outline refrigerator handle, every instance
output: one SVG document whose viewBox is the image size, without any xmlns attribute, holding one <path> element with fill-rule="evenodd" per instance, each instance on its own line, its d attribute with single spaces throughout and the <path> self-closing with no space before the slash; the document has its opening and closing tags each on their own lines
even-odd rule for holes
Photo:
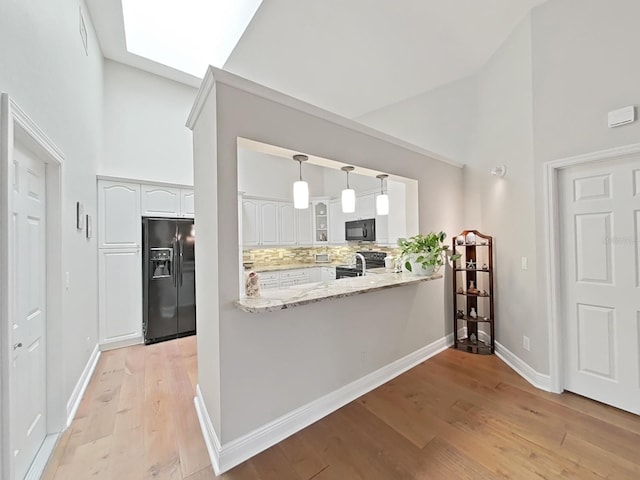
<svg viewBox="0 0 640 480">
<path fill-rule="evenodd" d="M 178 265 L 179 261 L 177 257 L 177 239 L 174 238 L 173 243 L 172 241 L 173 257 L 173 267 L 172 276 L 173 284 L 176 288 L 177 287 L 178 283 Z"/>
<path fill-rule="evenodd" d="M 179 286 L 182 286 L 183 282 L 183 241 L 180 237 L 179 242 L 179 269 L 180 267 L 179 276 Z"/>
</svg>

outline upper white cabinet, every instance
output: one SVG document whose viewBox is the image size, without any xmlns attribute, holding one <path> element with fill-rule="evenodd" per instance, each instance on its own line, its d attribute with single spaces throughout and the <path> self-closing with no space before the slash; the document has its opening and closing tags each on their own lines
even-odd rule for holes
<svg viewBox="0 0 640 480">
<path fill-rule="evenodd" d="M 280 241 L 279 212 L 279 203 L 274 201 L 263 201 L 259 203 L 260 221 L 260 229 L 261 245 L 278 245 Z"/>
<path fill-rule="evenodd" d="M 314 236 L 313 240 L 314 244 L 329 244 L 330 217 L 329 212 L 330 203 L 328 198 L 324 199 L 317 199 L 312 201 L 313 223 L 313 230 Z"/>
<path fill-rule="evenodd" d="M 376 213 L 375 202 L 375 194 L 367 194 L 358 197 L 356 204 L 357 205 L 356 210 L 357 215 L 356 219 L 367 219 L 374 218 Z"/>
<path fill-rule="evenodd" d="M 181 216 L 189 218 L 194 218 L 195 214 L 195 204 L 194 200 L 195 198 L 193 189 L 187 189 L 181 188 L 180 191 L 181 198 L 180 201 L 180 210 Z"/>
<path fill-rule="evenodd" d="M 342 211 L 341 200 L 337 199 L 330 202 L 330 235 L 329 239 L 331 244 L 343 244 L 346 242 L 345 237 L 345 215 Z"/>
<path fill-rule="evenodd" d="M 280 233 L 280 245 L 295 245 L 297 241 L 296 209 L 294 208 L 293 204 L 281 202 L 279 205 Z"/>
<path fill-rule="evenodd" d="M 180 189 L 176 188 L 150 185 L 141 185 L 141 193 L 142 215 L 145 216 L 174 217 L 178 216 L 180 211 L 181 197 Z"/>
<path fill-rule="evenodd" d="M 260 201 L 252 199 L 242 199 L 242 240 L 244 245 L 251 246 L 255 246 L 259 245 L 261 240 L 259 232 L 260 226 L 260 214 L 259 207 Z"/>
<path fill-rule="evenodd" d="M 242 246 L 275 246 L 298 245 L 310 245 L 314 243 L 313 230 L 312 205 L 307 209 L 295 209 L 293 203 L 247 197 L 243 197 L 240 203 L 241 207 L 242 241 Z"/>
<path fill-rule="evenodd" d="M 98 208 L 99 224 L 98 235 L 100 248 L 134 248 L 141 246 L 141 219 L 140 196 L 140 185 L 125 182 L 105 181 L 100 180 L 98 184 Z"/>
<path fill-rule="evenodd" d="M 141 187 L 141 197 L 142 215 L 149 217 L 194 217 L 194 193 L 193 189 L 151 185 L 142 184 Z"/>
<path fill-rule="evenodd" d="M 306 209 L 296 209 L 297 235 L 296 244 L 301 245 L 312 245 L 313 241 L 313 223 L 311 206 Z"/>
</svg>

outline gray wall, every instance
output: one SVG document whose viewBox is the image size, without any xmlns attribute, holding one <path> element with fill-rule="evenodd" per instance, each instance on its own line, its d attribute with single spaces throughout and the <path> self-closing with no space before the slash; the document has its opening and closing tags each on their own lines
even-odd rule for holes
<svg viewBox="0 0 640 480">
<path fill-rule="evenodd" d="M 549 373 L 548 350 L 546 259 L 544 233 L 543 166 L 545 162 L 570 156 L 638 142 L 640 135 L 640 122 L 614 129 L 607 128 L 607 112 L 620 107 L 640 104 L 640 32 L 636 26 L 640 14 L 640 3 L 635 0 L 551 0 L 536 8 L 516 29 L 477 75 L 475 112 L 465 169 L 465 228 L 479 228 L 494 236 L 496 242 L 497 340 L 541 374 Z M 453 108 L 459 105 L 451 96 L 460 85 L 453 84 L 412 99 L 418 111 L 408 116 L 415 121 L 408 124 L 403 114 L 412 111 L 406 101 L 366 116 L 362 120 L 395 132 L 400 138 L 416 138 L 416 121 L 437 117 L 448 104 Z M 426 133 L 413 142 L 445 156 L 456 149 Z M 445 139 L 460 139 L 461 146 L 467 142 L 468 134 L 452 123 L 433 128 Z M 489 170 L 498 164 L 506 164 L 509 172 L 503 180 L 490 177 Z M 526 352 L 522 347 L 523 334 L 531 338 L 531 352 Z M 528 257 L 529 271 L 520 270 L 522 256 Z"/>
<path fill-rule="evenodd" d="M 97 341 L 97 261 L 96 236 L 89 240 L 75 228 L 75 201 L 81 201 L 87 214 L 96 215 L 96 174 L 101 142 L 103 81 L 103 59 L 90 19 L 82 2 L 88 34 L 89 53 L 85 54 L 79 33 L 79 2 L 74 0 L 49 1 L 45 0 L 26 1 L 0 1 L 0 90 L 9 94 L 55 143 L 64 154 L 63 179 L 63 248 L 61 253 L 63 269 L 70 274 L 70 288 L 64 291 L 63 305 L 64 357 L 60 366 L 64 373 L 65 383 L 58 387 L 69 397 Z"/>
<path fill-rule="evenodd" d="M 351 164 L 417 179 L 419 184 L 420 231 L 441 230 L 453 233 L 461 229 L 462 191 L 462 173 L 461 169 L 293 108 L 294 100 L 281 96 L 286 106 L 219 82 L 194 130 L 196 206 L 200 243 L 212 246 L 207 251 L 199 250 L 197 258 L 198 272 L 199 383 L 216 432 L 224 444 L 433 342 L 451 332 L 449 278 L 264 314 L 250 314 L 238 311 L 232 304 L 237 297 L 238 274 L 237 157 L 236 138 L 243 137 L 330 159 L 348 160 Z"/>
<path fill-rule="evenodd" d="M 357 121 L 390 134 L 455 161 L 465 163 L 470 162 L 472 134 L 477 121 L 477 76 L 471 76 L 408 99 L 404 101 L 366 114 L 357 118 Z"/>
</svg>

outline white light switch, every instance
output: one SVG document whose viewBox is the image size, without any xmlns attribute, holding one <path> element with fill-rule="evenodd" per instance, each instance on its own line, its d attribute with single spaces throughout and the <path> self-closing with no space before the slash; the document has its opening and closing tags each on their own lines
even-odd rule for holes
<svg viewBox="0 0 640 480">
<path fill-rule="evenodd" d="M 70 286 L 70 272 L 65 272 L 65 289 L 68 290 L 69 290 Z"/>
<path fill-rule="evenodd" d="M 521 269 L 524 270 L 528 270 L 528 258 L 526 257 L 521 257 Z"/>
</svg>

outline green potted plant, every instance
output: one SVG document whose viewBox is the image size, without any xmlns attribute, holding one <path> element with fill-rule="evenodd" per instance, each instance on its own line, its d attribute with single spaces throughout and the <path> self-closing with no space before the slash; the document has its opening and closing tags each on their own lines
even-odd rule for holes
<svg viewBox="0 0 640 480">
<path fill-rule="evenodd" d="M 443 243 L 446 237 L 446 233 L 442 232 L 431 232 L 425 235 L 419 234 L 407 239 L 399 239 L 398 244 L 401 250 L 401 257 L 404 263 L 405 270 L 414 274 L 430 276 L 437 272 L 449 257 L 454 261 L 460 258 L 460 254 L 452 255 L 449 252 L 449 246 Z"/>
</svg>

